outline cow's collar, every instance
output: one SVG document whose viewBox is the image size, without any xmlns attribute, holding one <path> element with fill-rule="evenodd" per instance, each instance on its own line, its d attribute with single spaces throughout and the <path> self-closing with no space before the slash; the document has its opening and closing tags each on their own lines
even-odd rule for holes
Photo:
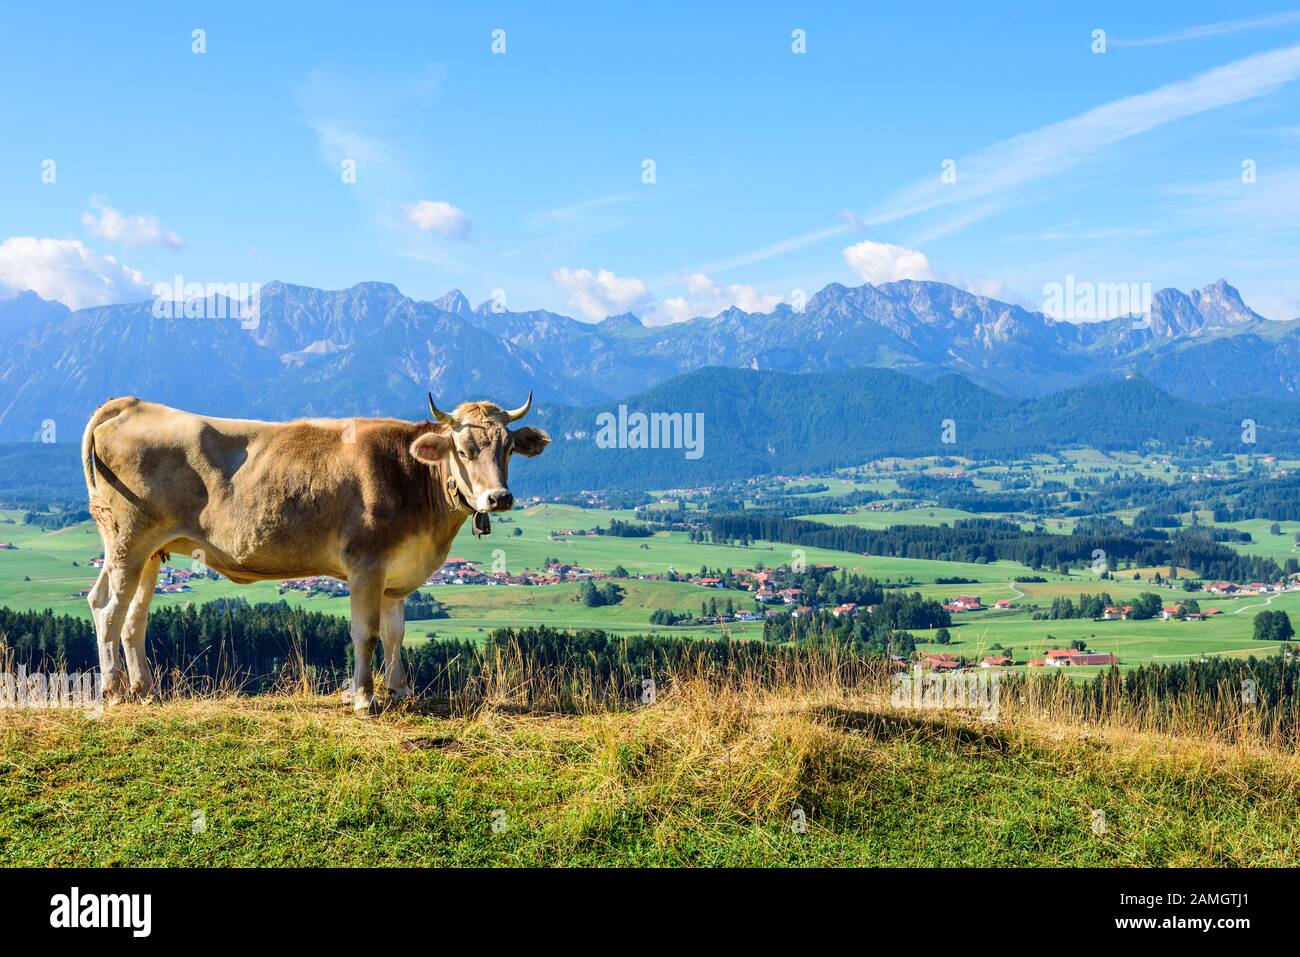
<svg viewBox="0 0 1300 957">
<path fill-rule="evenodd" d="M 472 513 L 472 534 L 477 538 L 491 533 L 491 522 L 488 513 L 477 510 L 465 494 L 460 484 L 449 468 L 445 488 L 450 508 L 455 512 L 464 510 Z"/>
</svg>

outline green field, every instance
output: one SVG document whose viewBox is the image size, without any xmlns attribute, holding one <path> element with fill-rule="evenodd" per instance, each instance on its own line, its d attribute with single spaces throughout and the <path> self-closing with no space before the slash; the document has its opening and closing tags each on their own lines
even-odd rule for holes
<svg viewBox="0 0 1300 957">
<path fill-rule="evenodd" d="M 612 520 L 635 521 L 634 512 L 542 503 L 496 518 L 492 535 L 476 540 L 465 527 L 451 552 L 488 570 L 533 571 L 556 559 L 606 572 L 621 566 L 633 577 L 620 583 L 625 595 L 617 605 L 589 608 L 574 599 L 580 586 L 442 586 L 424 589 L 437 597 L 450 617 L 408 623 L 408 639 L 415 643 L 433 636 L 474 640 L 497 627 L 539 625 L 563 628 L 599 628 L 621 634 L 663 632 L 699 636 L 759 637 L 762 622 L 704 626 L 654 626 L 648 619 L 657 608 L 696 615 L 703 601 L 732 602 L 737 611 L 755 607 L 749 594 L 636 576 L 693 575 L 701 569 L 772 567 L 793 563 L 828 564 L 889 583 L 903 582 L 928 597 L 944 600 L 963 594 L 978 594 L 987 605 L 1001 598 L 1013 601 L 1013 610 L 954 614 L 953 643 L 942 649 L 973 658 L 997 644 L 1012 648 L 1018 660 L 1040 656 L 1044 650 L 1084 639 L 1091 650 L 1116 652 L 1124 667 L 1210 655 L 1266 653 L 1275 646 L 1252 641 L 1252 623 L 1263 599 L 1217 599 L 1196 595 L 1203 607 L 1219 606 L 1226 614 L 1204 622 L 1034 621 L 1033 610 L 1047 608 L 1054 598 L 1106 591 L 1120 604 L 1145 591 L 1157 591 L 1165 604 L 1175 604 L 1185 593 L 1151 584 L 1153 569 L 1143 570 L 1143 581 L 1132 581 L 1131 570 L 1105 582 L 1083 570 L 1064 575 L 1003 562 L 975 564 L 870 556 L 761 542 L 746 547 L 692 542 L 685 532 L 659 532 L 647 539 L 557 534 L 608 526 Z M 22 522 L 22 512 L 1 511 L 0 540 L 16 544 L 15 550 L 0 550 L 0 605 L 89 616 L 78 589 L 89 587 L 96 573 L 87 562 L 100 551 L 94 526 L 88 522 L 48 534 Z M 1071 482 L 1083 475 L 1121 473 L 1175 479 L 1166 463 L 1137 456 L 1081 450 L 1010 465 L 960 462 L 980 488 L 993 488 L 1008 476 Z M 827 477 L 791 480 L 780 488 L 787 493 L 824 484 L 830 488 L 808 494 L 811 500 L 867 489 L 878 495 L 889 495 L 899 469 L 943 473 L 953 468 L 927 460 L 889 461 Z M 274 582 L 240 587 L 229 582 L 201 580 L 189 594 L 157 596 L 158 607 L 239 596 L 253 602 L 278 600 L 343 616 L 348 613 L 348 600 L 288 592 L 281 597 Z M 888 511 L 828 512 L 800 517 L 829 524 L 881 529 L 896 524 L 950 525 L 961 519 L 997 516 L 927 505 Z M 1296 554 L 1300 522 L 1282 522 L 1282 535 L 1270 535 L 1267 520 L 1235 523 L 1254 537 L 1253 543 L 1234 545 L 1242 552 L 1281 560 Z M 1050 532 L 1069 533 L 1076 520 L 1049 518 L 1041 522 Z M 1288 593 L 1271 607 L 1300 612 L 1298 596 Z M 1031 573 L 1048 581 L 1016 585 L 1013 578 Z M 933 634 L 921 632 L 922 647 L 934 651 Z M 964 578 L 971 583 L 939 585 L 939 578 Z M 172 563 L 184 568 L 188 560 L 176 555 Z"/>
</svg>

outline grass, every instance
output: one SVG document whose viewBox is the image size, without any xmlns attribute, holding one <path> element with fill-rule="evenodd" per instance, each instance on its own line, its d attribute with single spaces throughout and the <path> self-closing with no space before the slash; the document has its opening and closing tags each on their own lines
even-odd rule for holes
<svg viewBox="0 0 1300 957">
<path fill-rule="evenodd" d="M 1296 756 L 1256 748 L 1103 727 L 1090 729 L 1019 715 L 990 723 L 964 713 L 896 710 L 876 695 L 831 683 L 770 689 L 688 680 L 673 686 L 652 707 L 571 715 L 523 714 L 495 702 L 453 718 L 396 709 L 375 720 L 356 719 L 338 699 L 304 695 L 177 700 L 154 706 L 128 705 L 95 719 L 71 712 L 0 712 L 0 866 L 160 866 L 484 866 L 837 866 L 1281 866 L 1293 864 L 1300 847 L 1294 826 L 1300 771 Z M 1105 811 L 1106 833 L 1092 833 L 1092 811 Z M 806 814 L 806 833 L 792 827 L 796 807 Z M 207 827 L 193 834 L 196 812 Z"/>
<path fill-rule="evenodd" d="M 917 630 L 918 648 L 927 651 L 946 651 L 968 657 L 984 656 L 993 643 L 1012 648 L 1017 661 L 1041 656 L 1047 648 L 1065 648 L 1074 640 L 1084 640 L 1090 650 L 1116 653 L 1124 670 L 1144 663 L 1184 661 L 1205 655 L 1264 656 L 1276 653 L 1282 643 L 1253 640 L 1253 619 L 1262 610 L 1287 610 L 1294 619 L 1300 618 L 1300 593 L 1290 592 L 1273 598 L 1255 597 L 1229 599 L 1197 595 L 1202 608 L 1218 607 L 1224 613 L 1202 621 L 1096 621 L 1089 619 L 1032 620 L 1027 614 L 954 615 L 954 627 L 949 629 L 953 641 L 944 647 L 932 641 L 938 630 Z M 1074 599 L 1080 591 L 1096 594 L 1099 588 L 1083 588 L 1067 594 Z M 1172 593 L 1165 603 L 1174 604 L 1183 595 Z M 1078 672 L 1090 674 L 1098 669 L 1082 667 Z M 1117 601 L 1122 597 L 1117 590 L 1108 588 Z M 1024 589 L 1046 586 L 1020 585 Z"/>
</svg>

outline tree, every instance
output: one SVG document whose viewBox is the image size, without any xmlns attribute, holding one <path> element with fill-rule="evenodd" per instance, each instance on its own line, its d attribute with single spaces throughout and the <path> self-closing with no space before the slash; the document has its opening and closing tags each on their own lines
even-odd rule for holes
<svg viewBox="0 0 1300 957">
<path fill-rule="evenodd" d="M 935 639 L 936 643 L 943 645 L 948 645 L 951 641 L 951 634 L 947 628 L 941 628 L 936 632 Z"/>
<path fill-rule="evenodd" d="M 1269 611 L 1265 610 L 1256 616 L 1254 622 L 1254 639 L 1266 641 L 1287 641 L 1294 637 L 1295 631 L 1288 615 L 1285 611 Z"/>
</svg>

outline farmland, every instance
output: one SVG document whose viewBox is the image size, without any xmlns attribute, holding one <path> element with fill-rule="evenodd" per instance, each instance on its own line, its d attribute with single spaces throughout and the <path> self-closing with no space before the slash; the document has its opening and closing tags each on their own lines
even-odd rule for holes
<svg viewBox="0 0 1300 957">
<path fill-rule="evenodd" d="M 446 584 L 423 589 L 439 601 L 446 617 L 408 622 L 408 640 L 414 644 L 432 637 L 476 640 L 498 627 L 544 625 L 565 629 L 598 628 L 621 634 L 674 633 L 702 637 L 760 638 L 763 623 L 738 621 L 674 626 L 651 624 L 651 615 L 660 608 L 695 616 L 708 601 L 742 610 L 755 608 L 752 593 L 738 588 L 706 588 L 667 576 L 688 577 L 702 569 L 772 568 L 797 562 L 828 565 L 946 602 L 958 595 L 976 594 L 986 606 L 1005 599 L 1011 608 L 954 614 L 949 643 L 940 646 L 936 629 L 915 631 L 918 649 L 978 659 L 1000 645 L 1021 665 L 1049 649 L 1083 641 L 1090 650 L 1116 653 L 1123 667 L 1206 656 L 1266 654 L 1279 645 L 1253 641 L 1253 617 L 1262 609 L 1300 611 L 1300 593 L 1266 598 L 1198 597 L 1223 612 L 1204 621 L 1142 621 L 1044 620 L 1035 616 L 1055 600 L 1104 591 L 1118 604 L 1155 590 L 1168 605 L 1182 597 L 1182 581 L 1163 580 L 1169 569 L 1135 568 L 1102 579 L 1088 567 L 1051 571 L 1004 561 L 970 563 L 869 555 L 764 542 L 714 544 L 682 531 L 660 530 L 645 538 L 587 534 L 590 529 L 668 514 L 675 501 L 691 514 L 707 515 L 701 504 L 660 491 L 661 500 L 642 510 L 585 508 L 552 503 L 530 504 L 495 520 L 493 535 L 476 540 L 465 526 L 452 553 L 486 570 L 516 574 L 559 561 L 605 574 L 623 570 L 621 601 L 593 608 L 579 601 L 579 582 L 525 587 Z M 1098 473 L 1143 476 L 1172 484 L 1185 477 L 1169 463 L 1086 450 L 1060 456 L 984 465 L 965 461 L 887 460 L 828 476 L 783 480 L 765 489 L 811 504 L 853 494 L 876 502 L 799 516 L 829 525 L 881 529 L 897 525 L 946 526 L 969 519 L 997 518 L 1068 535 L 1076 521 L 1018 513 L 980 512 L 899 498 L 903 475 L 969 475 L 978 494 L 993 494 L 1009 480 L 1063 488 Z M 88 563 L 99 553 L 98 534 L 88 521 L 50 532 L 24 522 L 21 510 L 0 511 L 0 540 L 16 547 L 0 551 L 0 604 L 19 610 L 46 609 L 87 618 L 89 611 L 78 590 L 88 587 L 96 572 Z M 240 587 L 225 580 L 194 579 L 191 592 L 157 595 L 156 607 L 237 597 L 253 602 L 283 600 L 293 605 L 346 616 L 347 598 L 280 590 L 274 582 Z M 1241 552 L 1282 560 L 1295 553 L 1300 523 L 1251 519 L 1223 525 L 1250 534 L 1250 541 L 1235 544 Z M 173 556 L 174 567 L 189 567 L 185 556 Z M 1208 524 L 1214 516 L 1204 511 L 1195 520 Z"/>
</svg>

